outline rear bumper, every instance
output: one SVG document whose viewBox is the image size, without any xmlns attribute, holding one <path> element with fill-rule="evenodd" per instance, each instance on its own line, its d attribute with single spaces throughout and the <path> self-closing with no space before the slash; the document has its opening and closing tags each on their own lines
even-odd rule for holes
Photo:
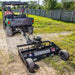
<svg viewBox="0 0 75 75">
<path fill-rule="evenodd" d="M 12 18 L 14 19 L 9 19 L 10 21 L 10 25 L 13 26 L 25 26 L 32 25 L 32 20 L 28 18 Z"/>
</svg>

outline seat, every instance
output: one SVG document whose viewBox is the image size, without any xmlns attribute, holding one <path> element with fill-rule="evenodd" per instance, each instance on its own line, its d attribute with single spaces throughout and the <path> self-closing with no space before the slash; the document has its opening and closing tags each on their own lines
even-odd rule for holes
<svg viewBox="0 0 75 75">
<path fill-rule="evenodd" d="M 21 14 L 19 15 L 15 15 L 15 18 L 26 18 L 26 15 L 25 14 Z"/>
<path fill-rule="evenodd" d="M 4 17 L 6 18 L 10 18 L 8 19 L 14 18 L 14 14 L 9 14 Z"/>
</svg>

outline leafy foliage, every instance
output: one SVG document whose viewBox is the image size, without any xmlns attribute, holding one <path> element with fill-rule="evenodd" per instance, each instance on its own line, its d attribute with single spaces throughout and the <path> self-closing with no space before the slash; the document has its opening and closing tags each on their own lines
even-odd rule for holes
<svg viewBox="0 0 75 75">
<path fill-rule="evenodd" d="M 35 16 L 31 15 L 29 15 L 29 17 L 33 17 L 34 19 L 34 25 L 33 26 L 37 29 L 33 31 L 36 33 L 52 33 L 53 33 L 65 31 L 74 31 L 75 29 L 75 24 L 73 23 L 68 23 L 56 20 L 55 20 L 48 18 L 37 16 L 33 15 Z M 40 32 L 38 32 L 38 31 L 39 31 Z"/>
<path fill-rule="evenodd" d="M 68 9 L 75 10 L 75 1 L 69 1 L 71 2 L 67 1 L 69 2 L 63 2 L 63 7 L 64 9 Z"/>
<path fill-rule="evenodd" d="M 70 9 L 70 4 L 71 6 L 72 2 L 63 2 L 63 8 L 66 9 Z"/>
<path fill-rule="evenodd" d="M 45 9 L 49 10 L 58 9 L 62 8 L 62 4 L 61 3 L 57 3 L 57 0 L 44 0 L 44 3 L 43 1 Z"/>
<path fill-rule="evenodd" d="M 70 9 L 73 10 L 75 10 L 75 1 L 74 3 L 70 5 Z"/>
<path fill-rule="evenodd" d="M 55 9 L 63 9 L 63 5 L 61 3 L 57 3 L 57 6 L 56 4 Z"/>
<path fill-rule="evenodd" d="M 36 8 L 38 5 L 37 1 L 28 1 L 29 5 L 29 7 L 27 8 L 32 9 L 36 9 Z"/>
<path fill-rule="evenodd" d="M 44 0 L 44 5 L 47 10 L 54 9 L 55 9 L 55 7 L 57 4 L 57 0 Z"/>
</svg>

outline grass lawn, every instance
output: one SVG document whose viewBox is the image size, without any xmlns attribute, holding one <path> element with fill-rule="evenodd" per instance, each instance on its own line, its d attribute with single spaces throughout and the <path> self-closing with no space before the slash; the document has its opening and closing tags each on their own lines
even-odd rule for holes
<svg viewBox="0 0 75 75">
<path fill-rule="evenodd" d="M 2 12 L 0 10 L 0 23 L 2 23 Z"/>
<path fill-rule="evenodd" d="M 74 73 L 75 69 L 75 23 L 69 23 L 61 21 L 54 20 L 49 18 L 42 17 L 34 15 L 29 15 L 29 17 L 33 17 L 34 18 L 34 22 L 33 26 L 35 27 L 34 33 L 36 34 L 37 33 L 56 33 L 65 31 L 69 32 L 67 31 L 72 31 L 73 33 L 69 35 L 60 36 L 57 38 L 53 40 L 52 41 L 56 43 L 59 47 L 63 49 L 68 50 L 69 54 L 70 52 L 70 57 L 68 61 L 63 61 L 58 57 L 59 56 L 49 57 L 44 60 L 42 60 L 51 66 L 55 66 L 53 67 L 58 70 L 60 73 L 60 75 L 65 75 L 66 72 L 67 74 L 68 75 L 74 75 L 70 73 Z M 0 22 L 2 22 L 2 16 L 0 11 Z"/>
<path fill-rule="evenodd" d="M 75 23 L 69 23 L 55 20 L 48 18 L 38 16 L 34 15 L 29 15 L 29 17 L 33 17 L 34 19 L 34 25 L 33 26 L 37 29 L 33 31 L 35 32 L 33 33 L 54 33 L 66 31 L 75 31 Z"/>
<path fill-rule="evenodd" d="M 0 19 L 2 19 L 2 12 L 0 10 Z"/>
<path fill-rule="evenodd" d="M 0 75 L 3 75 L 1 73 L 1 69 L 0 71 Z"/>
<path fill-rule="evenodd" d="M 51 67 L 52 66 L 61 73 L 59 74 L 62 75 L 66 75 L 67 72 L 67 75 L 73 75 L 75 74 L 75 33 L 72 33 L 72 34 L 64 36 L 58 36 L 60 37 L 53 40 L 52 41 L 56 43 L 61 49 L 64 49 L 68 51 L 70 55 L 70 57 L 68 61 L 64 61 L 59 58 L 59 56 L 50 57 L 45 59 L 46 60 L 42 60 L 45 61 L 48 65 L 49 63 Z M 72 74 L 72 73 L 73 73 L 74 74 Z"/>
</svg>

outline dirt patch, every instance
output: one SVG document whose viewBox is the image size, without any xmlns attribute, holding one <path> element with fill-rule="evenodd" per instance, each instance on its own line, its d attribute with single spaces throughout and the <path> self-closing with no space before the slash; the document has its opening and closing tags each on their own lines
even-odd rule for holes
<svg viewBox="0 0 75 75">
<path fill-rule="evenodd" d="M 43 39 L 48 40 L 50 39 L 51 40 L 55 39 L 61 35 L 68 35 L 74 33 L 72 32 L 59 32 L 61 33 L 56 33 L 44 34 L 37 34 L 37 36 L 41 36 Z"/>
<path fill-rule="evenodd" d="M 7 45 L 5 33 L 3 29 L 2 28 L 1 26 L 0 31 L 0 68 L 2 75 L 7 75 L 8 74 L 7 69 L 7 62 L 9 61 L 9 57 Z"/>
</svg>

